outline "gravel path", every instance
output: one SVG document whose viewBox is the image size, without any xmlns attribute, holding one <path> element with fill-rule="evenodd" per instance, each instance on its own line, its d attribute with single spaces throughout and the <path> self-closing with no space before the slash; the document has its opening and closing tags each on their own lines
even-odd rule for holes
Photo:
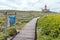
<svg viewBox="0 0 60 40">
<path fill-rule="evenodd" d="M 38 18 L 35 18 L 33 19 L 24 26 L 22 30 L 20 30 L 20 33 L 16 35 L 16 37 L 12 40 L 35 40 L 35 30 L 36 22 Z"/>
</svg>

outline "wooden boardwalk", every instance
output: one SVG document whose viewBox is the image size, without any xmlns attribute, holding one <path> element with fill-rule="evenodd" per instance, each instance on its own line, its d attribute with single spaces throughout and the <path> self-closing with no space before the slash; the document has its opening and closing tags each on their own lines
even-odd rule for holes
<svg viewBox="0 0 60 40">
<path fill-rule="evenodd" d="M 36 23 L 38 18 L 35 18 L 33 19 L 24 26 L 22 30 L 20 30 L 20 33 L 16 35 L 16 37 L 12 40 L 35 40 L 35 29 Z"/>
</svg>

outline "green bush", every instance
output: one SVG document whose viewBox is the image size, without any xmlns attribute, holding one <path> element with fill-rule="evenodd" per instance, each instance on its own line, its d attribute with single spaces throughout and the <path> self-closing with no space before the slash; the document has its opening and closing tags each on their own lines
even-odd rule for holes
<svg viewBox="0 0 60 40">
<path fill-rule="evenodd" d="M 0 40 L 5 40 L 5 34 L 2 32 L 0 32 Z"/>
<path fill-rule="evenodd" d="M 5 27 L 4 26 L 0 26 L 0 32 L 3 32 Z"/>
<path fill-rule="evenodd" d="M 16 29 L 12 28 L 14 27 L 9 27 L 11 28 L 8 28 L 7 33 L 8 31 L 8 36 L 11 36 L 16 35 L 17 32 Z"/>
<path fill-rule="evenodd" d="M 49 15 L 41 17 L 38 21 L 37 27 L 37 31 L 38 31 L 37 35 L 41 35 L 38 37 L 38 40 L 60 40 L 60 39 L 58 39 L 60 36 L 60 15 L 56 14 L 52 15 Z M 48 38 L 50 39 L 47 39 Z"/>
</svg>

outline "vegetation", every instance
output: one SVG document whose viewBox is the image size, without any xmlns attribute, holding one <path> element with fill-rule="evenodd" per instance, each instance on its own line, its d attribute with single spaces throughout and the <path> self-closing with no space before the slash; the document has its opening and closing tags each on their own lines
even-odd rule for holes
<svg viewBox="0 0 60 40">
<path fill-rule="evenodd" d="M 0 32 L 0 40 L 5 40 L 5 34 L 2 32 Z"/>
<path fill-rule="evenodd" d="M 22 23 L 20 24 L 16 24 L 16 28 L 19 30 L 21 30 L 24 26 L 26 23 Z"/>
<path fill-rule="evenodd" d="M 41 17 L 45 15 L 55 14 L 53 13 L 49 12 L 51 13 L 46 13 L 38 11 L 17 11 L 11 10 L 7 10 L 8 15 L 9 14 L 12 14 L 16 12 L 17 19 L 16 20 L 17 24 L 16 22 L 16 28 L 20 30 L 24 27 L 24 25 L 32 19 L 36 17 L 40 17 L 39 16 Z M 4 34 L 5 27 L 4 22 L 5 24 L 5 15 L 3 14 L 5 10 L 1 11 L 0 9 L 0 25 L 1 23 L 0 27 L 0 31 L 1 35 L 2 35 L 4 36 L 1 36 L 0 37 L 2 37 L 4 39 L 4 37 L 5 32 Z M 10 36 L 16 34 L 16 30 L 14 29 L 14 25 L 8 28 L 7 29 L 8 36 Z M 1 38 L 0 40 L 2 40 Z M 2 32 L 3 33 L 1 33 L 1 32 Z"/>
<path fill-rule="evenodd" d="M 8 36 L 12 36 L 17 34 L 17 32 L 15 28 L 11 27 L 10 28 L 9 27 L 7 31 L 8 35 Z"/>
<path fill-rule="evenodd" d="M 52 15 L 46 15 L 42 17 L 40 17 L 39 21 L 38 19 L 37 30 L 37 40 L 60 40 L 60 15 L 58 14 L 54 14 Z"/>
</svg>

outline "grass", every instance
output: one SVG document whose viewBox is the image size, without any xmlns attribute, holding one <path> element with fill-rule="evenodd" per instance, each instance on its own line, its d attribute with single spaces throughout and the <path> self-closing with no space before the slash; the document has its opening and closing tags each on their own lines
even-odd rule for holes
<svg viewBox="0 0 60 40">
<path fill-rule="evenodd" d="M 27 22 L 28 22 L 32 19 L 40 16 L 41 17 L 45 15 L 55 14 L 53 13 L 43 13 L 39 11 L 16 11 L 16 14 L 17 17 L 16 22 L 21 22 L 21 24 L 17 24 L 16 27 L 17 29 L 21 30 Z M 3 13 L 5 12 L 3 11 L 1 12 L 0 13 L 0 22 L 4 22 L 5 21 L 4 17 L 5 19 L 5 15 Z M 13 14 L 15 11 L 9 11 L 6 13 L 10 14 Z M 0 28 L 3 29 L 5 28 L 4 25 L 1 27 Z M 4 32 L 4 34 L 0 32 L 2 36 L 3 35 L 5 34 Z M 40 34 L 39 30 L 38 33 L 39 34 Z M 13 27 L 15 26 L 10 26 Z M 1 36 L 0 35 L 0 37 L 1 37 Z M 3 38 L 4 37 L 2 37 L 2 38 Z"/>
<path fill-rule="evenodd" d="M 0 40 L 5 40 L 5 34 L 2 32 L 0 32 Z"/>
<path fill-rule="evenodd" d="M 20 30 L 24 27 L 26 23 L 22 23 L 22 24 L 19 25 L 18 23 L 16 26 L 16 28 Z"/>
<path fill-rule="evenodd" d="M 40 17 L 40 19 L 38 20 L 37 29 L 37 40 L 60 40 L 60 15 L 58 14 L 51 14 L 53 15 L 49 14 L 51 15 L 47 15 Z"/>
<path fill-rule="evenodd" d="M 24 25 L 30 20 L 26 21 L 23 20 L 23 22 L 19 17 L 18 19 L 17 17 L 16 22 L 21 22 L 21 24 L 17 23 L 19 24 L 16 24 L 16 27 L 19 31 L 20 30 L 24 27 Z M 5 34 L 4 36 L 5 32 L 5 26 L 3 25 L 1 26 L 0 24 L 0 40 L 5 40 Z M 14 34 L 14 29 L 13 29 L 15 26 L 12 25 L 11 27 L 7 28 L 8 29 L 7 34 L 8 32 L 8 36 L 11 35 L 15 34 L 16 32 Z M 0 18 L 0 22 L 1 22 L 5 23 L 2 21 L 5 21 L 4 18 Z M 11 29 L 11 30 L 10 31 L 10 29 Z M 3 34 L 3 32 L 4 32 L 4 33 Z"/>
</svg>

